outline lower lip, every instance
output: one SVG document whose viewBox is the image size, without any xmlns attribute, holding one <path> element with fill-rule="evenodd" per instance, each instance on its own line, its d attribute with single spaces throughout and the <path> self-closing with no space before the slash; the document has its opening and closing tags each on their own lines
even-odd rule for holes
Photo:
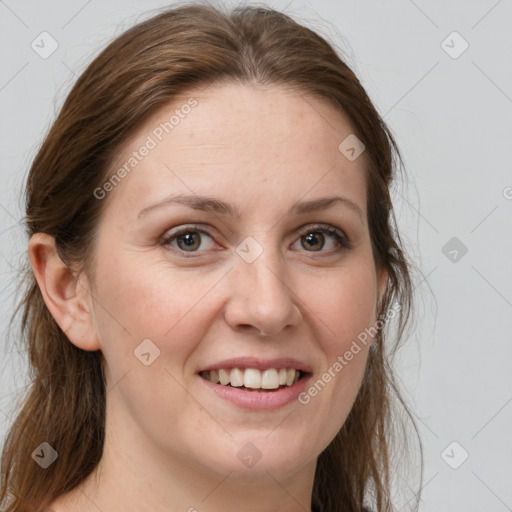
<svg viewBox="0 0 512 512">
<path fill-rule="evenodd" d="M 198 376 L 201 381 L 220 397 L 232 403 L 241 408 L 252 410 L 273 410 L 284 406 L 296 400 L 305 387 L 311 375 L 304 376 L 291 386 L 284 387 L 274 391 L 248 391 L 238 388 L 214 383 L 200 376 Z"/>
</svg>

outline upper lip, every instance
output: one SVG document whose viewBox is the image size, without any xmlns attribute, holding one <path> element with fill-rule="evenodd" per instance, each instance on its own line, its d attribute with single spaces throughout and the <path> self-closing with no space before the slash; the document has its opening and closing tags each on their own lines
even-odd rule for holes
<svg viewBox="0 0 512 512">
<path fill-rule="evenodd" d="M 309 365 L 296 359 L 288 357 L 282 357 L 270 359 L 265 359 L 253 357 L 235 357 L 237 358 L 232 358 L 208 365 L 200 369 L 198 372 L 205 371 L 234 368 L 253 368 L 262 370 L 272 368 L 278 369 L 283 368 L 294 368 L 309 373 L 312 371 Z"/>
</svg>

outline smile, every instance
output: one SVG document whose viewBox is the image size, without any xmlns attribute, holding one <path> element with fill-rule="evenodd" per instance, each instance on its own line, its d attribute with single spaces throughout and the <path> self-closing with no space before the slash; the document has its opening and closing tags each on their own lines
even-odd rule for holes
<svg viewBox="0 0 512 512">
<path fill-rule="evenodd" d="M 248 367 L 244 368 L 240 365 L 232 368 L 218 368 L 200 371 L 197 375 L 201 383 L 218 398 L 233 405 L 238 409 L 243 409 L 251 411 L 270 411 L 278 409 L 298 401 L 299 394 L 303 392 L 312 376 L 311 372 L 294 368 L 279 367 L 261 368 Z"/>
<path fill-rule="evenodd" d="M 289 387 L 295 384 L 305 373 L 295 368 L 270 368 L 262 370 L 254 368 L 238 368 L 226 369 L 222 368 L 217 370 L 204 371 L 200 372 L 200 376 L 209 381 L 216 384 L 249 390 L 276 390 L 283 387 Z"/>
</svg>

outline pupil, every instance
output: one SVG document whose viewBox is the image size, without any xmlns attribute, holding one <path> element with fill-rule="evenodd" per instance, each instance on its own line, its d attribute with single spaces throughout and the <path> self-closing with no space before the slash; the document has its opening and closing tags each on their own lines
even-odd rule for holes
<svg viewBox="0 0 512 512">
<path fill-rule="evenodd" d="M 323 235 L 318 236 L 320 235 L 317 233 L 311 233 L 306 236 L 306 239 L 308 243 L 308 244 L 312 243 L 312 245 L 318 244 L 318 241 L 323 239 Z M 322 245 L 321 241 L 320 243 L 320 247 L 317 247 L 317 249 L 320 249 Z"/>
<path fill-rule="evenodd" d="M 323 235 L 318 233 L 310 233 L 305 237 L 308 243 L 313 249 L 318 250 L 322 248 Z M 179 238 L 181 239 L 188 248 L 198 248 L 193 246 L 197 244 L 197 240 L 193 239 L 196 237 L 197 233 L 186 233 Z M 318 246 L 315 248 L 314 246 Z"/>
<path fill-rule="evenodd" d="M 188 248 L 197 248 L 193 246 L 197 243 L 197 240 L 193 240 L 196 234 L 191 233 L 187 233 L 187 234 L 181 236 L 180 238 L 185 244 Z"/>
</svg>

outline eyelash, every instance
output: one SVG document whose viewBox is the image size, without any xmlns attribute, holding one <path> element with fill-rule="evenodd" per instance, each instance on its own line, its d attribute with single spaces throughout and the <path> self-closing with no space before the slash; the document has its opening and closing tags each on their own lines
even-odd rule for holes
<svg viewBox="0 0 512 512">
<path fill-rule="evenodd" d="M 340 247 L 331 251 L 305 251 L 314 253 L 318 252 L 322 253 L 327 252 L 331 255 L 338 252 L 352 249 L 352 245 L 346 237 L 338 230 L 327 224 L 315 224 L 302 229 L 299 233 L 299 239 L 308 234 L 315 233 L 320 233 L 329 235 L 334 237 Z M 164 246 L 169 251 L 168 247 L 172 241 L 185 234 L 194 233 L 206 234 L 213 239 L 213 235 L 207 230 L 198 228 L 197 226 L 189 225 L 184 227 L 169 235 L 165 236 L 161 239 L 160 245 Z M 180 257 L 187 258 L 195 258 L 199 256 L 193 254 L 202 251 L 183 251 L 182 249 L 171 247 L 172 250 L 180 252 Z"/>
</svg>

